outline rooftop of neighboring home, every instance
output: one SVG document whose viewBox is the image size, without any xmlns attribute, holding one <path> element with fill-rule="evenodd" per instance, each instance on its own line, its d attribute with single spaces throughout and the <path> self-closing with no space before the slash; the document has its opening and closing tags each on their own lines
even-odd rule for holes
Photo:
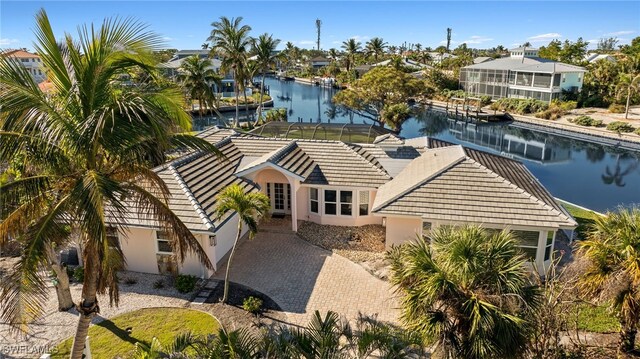
<svg viewBox="0 0 640 359">
<path fill-rule="evenodd" d="M 19 58 L 32 59 L 30 58 L 40 59 L 39 55 L 30 52 L 25 50 L 26 49 L 8 49 L 2 51 L 2 55 L 5 56 L 9 56 L 17 58 Z"/>
<path fill-rule="evenodd" d="M 518 48 L 510 49 L 510 56 L 489 61 L 486 61 L 463 67 L 465 69 L 507 70 L 512 71 L 547 73 L 565 73 L 586 72 L 587 70 L 582 67 L 568 64 L 538 57 L 538 50 L 533 48 L 520 47 Z"/>
<path fill-rule="evenodd" d="M 610 54 L 587 53 L 585 56 L 584 60 L 588 62 L 593 63 L 601 60 L 605 60 L 613 62 L 617 61 L 615 57 Z"/>
<path fill-rule="evenodd" d="M 228 217 L 216 218 L 214 212 L 217 194 L 228 185 L 238 183 L 248 192 L 259 190 L 258 186 L 245 176 L 268 168 L 300 181 L 301 185 L 338 187 L 345 186 L 378 190 L 372 211 L 381 215 L 418 216 L 435 220 L 453 220 L 463 218 L 469 222 L 503 225 L 537 226 L 557 228 L 570 228 L 575 226 L 575 222 L 528 170 L 519 162 L 500 156 L 425 137 L 404 140 L 392 134 L 381 135 L 371 144 L 359 144 L 322 140 L 267 138 L 214 127 L 202 132 L 198 136 L 216 145 L 225 157 L 221 159 L 212 154 L 194 153 L 163 165 L 154 170 L 167 185 L 171 193 L 170 206 L 192 231 L 214 231 L 222 225 Z M 143 218 L 130 219 L 132 224 L 152 225 Z"/>
<path fill-rule="evenodd" d="M 410 59 L 406 58 L 403 57 L 401 61 L 403 66 L 419 69 L 433 68 L 431 66 L 414 61 Z M 391 63 L 392 59 L 389 59 L 384 61 L 371 65 L 372 67 L 381 66 L 387 66 Z"/>
</svg>

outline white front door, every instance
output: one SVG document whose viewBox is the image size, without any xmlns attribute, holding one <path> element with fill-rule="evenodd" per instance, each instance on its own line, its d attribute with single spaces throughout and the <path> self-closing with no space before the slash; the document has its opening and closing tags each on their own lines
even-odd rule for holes
<svg viewBox="0 0 640 359">
<path fill-rule="evenodd" d="M 281 183 L 267 183 L 267 194 L 270 199 L 271 205 L 271 209 L 272 213 L 291 213 L 291 205 L 290 201 L 291 195 L 291 188 L 289 184 Z"/>
</svg>

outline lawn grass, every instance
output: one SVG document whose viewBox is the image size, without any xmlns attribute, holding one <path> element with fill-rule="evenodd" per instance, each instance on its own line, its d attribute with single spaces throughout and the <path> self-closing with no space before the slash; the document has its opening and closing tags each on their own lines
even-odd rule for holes
<svg viewBox="0 0 640 359">
<path fill-rule="evenodd" d="M 153 337 L 157 337 L 161 344 L 168 345 L 172 343 L 175 336 L 182 333 L 191 332 L 196 335 L 204 335 L 216 332 L 218 328 L 218 321 L 210 314 L 195 310 L 180 308 L 147 308 L 120 315 L 90 327 L 89 332 L 91 350 L 93 358 L 99 358 L 130 357 L 135 347 L 136 342 L 150 343 Z M 56 347 L 57 351 L 51 358 L 68 358 L 74 338 L 69 338 Z M 125 329 L 130 327 L 133 328 L 130 335 Z"/>
<path fill-rule="evenodd" d="M 581 303 L 577 305 L 577 311 L 578 315 L 577 320 L 577 325 L 578 329 L 590 332 L 603 333 L 611 333 L 619 331 L 620 327 L 617 318 L 609 312 L 606 305 L 595 306 L 588 303 Z"/>
<path fill-rule="evenodd" d="M 578 227 L 576 229 L 577 234 L 580 239 L 585 239 L 590 227 L 600 215 L 592 211 L 586 210 L 572 205 L 565 202 L 560 202 L 565 209 L 575 218 L 578 223 Z"/>
</svg>

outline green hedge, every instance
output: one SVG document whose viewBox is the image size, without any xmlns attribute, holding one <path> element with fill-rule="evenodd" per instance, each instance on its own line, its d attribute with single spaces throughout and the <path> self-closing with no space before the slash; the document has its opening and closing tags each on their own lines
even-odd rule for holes
<svg viewBox="0 0 640 359">
<path fill-rule="evenodd" d="M 591 117 L 586 115 L 582 115 L 568 121 L 581 126 L 594 127 L 598 127 L 602 126 L 603 122 L 604 121 L 594 119 Z"/>
<path fill-rule="evenodd" d="M 546 102 L 538 101 L 540 100 L 527 99 L 503 98 L 499 99 L 491 105 L 491 109 L 513 113 L 525 115 L 526 114 L 532 114 L 545 111 L 550 107 Z"/>
<path fill-rule="evenodd" d="M 635 129 L 633 126 L 628 123 L 620 121 L 616 121 L 609 123 L 606 128 L 609 130 L 614 131 L 620 133 L 629 133 L 634 131 Z"/>
</svg>

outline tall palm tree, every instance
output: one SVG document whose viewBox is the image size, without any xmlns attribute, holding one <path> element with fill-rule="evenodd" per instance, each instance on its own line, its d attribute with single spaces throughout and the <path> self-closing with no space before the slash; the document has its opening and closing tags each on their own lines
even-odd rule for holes
<svg viewBox="0 0 640 359">
<path fill-rule="evenodd" d="M 233 74 L 235 99 L 235 119 L 234 126 L 237 127 L 239 118 L 239 106 L 238 99 L 240 87 L 238 83 L 242 68 L 246 61 L 248 48 L 250 41 L 249 32 L 251 31 L 251 27 L 247 25 L 241 25 L 242 17 L 228 19 L 230 18 L 222 16 L 218 21 L 212 23 L 213 29 L 208 40 L 212 42 L 212 51 L 221 55 L 222 59 L 222 68 L 226 71 L 231 70 Z"/>
<path fill-rule="evenodd" d="M 280 42 L 280 39 L 275 39 L 269 34 L 265 33 L 253 40 L 253 51 L 257 57 L 256 61 L 262 75 L 258 111 L 258 117 L 257 121 L 259 121 L 262 116 L 262 108 L 264 89 L 265 73 L 276 61 L 280 55 L 275 53 L 276 48 Z"/>
<path fill-rule="evenodd" d="M 626 96 L 625 119 L 628 119 L 629 110 L 632 96 L 640 92 L 640 74 L 636 73 L 637 74 L 624 74 L 620 75 L 620 79 L 616 88 L 616 93 L 618 98 Z"/>
<path fill-rule="evenodd" d="M 214 103 L 214 94 L 211 88 L 211 84 L 214 83 L 221 86 L 221 78 L 212 68 L 212 63 L 210 59 L 201 59 L 198 55 L 194 55 L 185 59 L 181 65 L 179 78 L 183 86 L 188 93 L 190 98 L 199 100 L 199 113 L 202 118 L 205 108 Z"/>
<path fill-rule="evenodd" d="M 374 57 L 374 61 L 377 63 L 380 55 L 384 54 L 387 43 L 383 39 L 378 37 L 374 37 L 366 43 L 365 48 L 367 55 Z"/>
<path fill-rule="evenodd" d="M 635 347 L 635 338 L 640 326 L 640 264 L 640 206 L 630 208 L 622 208 L 615 212 L 610 212 L 605 215 L 596 219 L 586 241 L 579 243 L 579 252 L 588 262 L 588 267 L 580 276 L 579 284 L 584 293 L 593 298 L 610 303 L 610 308 L 619 320 L 621 326 L 620 331 L 619 352 L 624 353 L 631 353 Z"/>
<path fill-rule="evenodd" d="M 267 213 L 270 207 L 269 198 L 264 194 L 260 192 L 246 193 L 244 189 L 238 183 L 225 188 L 218 196 L 218 203 L 215 210 L 217 217 L 220 218 L 232 210 L 238 217 L 238 225 L 236 237 L 228 260 L 225 277 L 224 292 L 222 302 L 225 304 L 228 298 L 229 278 L 230 270 L 236 247 L 242 233 L 243 223 L 247 225 L 250 238 L 254 237 L 258 230 L 258 220 Z"/>
<path fill-rule="evenodd" d="M 528 271 L 525 267 L 526 259 L 520 252 L 510 233 L 505 231 L 490 233 L 477 226 L 466 226 L 461 228 L 440 227 L 432 231 L 428 238 L 419 238 L 415 241 L 392 249 L 389 254 L 392 272 L 391 281 L 402 295 L 402 320 L 409 330 L 422 334 L 435 345 L 435 350 L 448 358 L 494 358 L 519 357 L 525 350 L 531 325 L 527 319 L 528 312 L 539 305 L 539 292 L 530 280 Z"/>
<path fill-rule="evenodd" d="M 357 41 L 353 38 L 348 39 L 350 40 L 344 41 L 341 47 L 346 53 L 346 69 L 349 73 L 350 68 L 353 63 L 355 55 L 361 50 L 361 43 Z"/>
<path fill-rule="evenodd" d="M 120 247 L 108 234 L 112 227 L 124 233 L 126 220 L 134 215 L 156 223 L 168 234 L 172 249 L 180 262 L 192 251 L 207 268 L 213 268 L 206 254 L 193 235 L 168 206 L 169 191 L 157 174 L 147 168 L 162 161 L 167 150 L 177 145 L 207 150 L 214 148 L 201 139 L 178 133 L 190 130 L 190 118 L 181 105 L 180 91 L 156 83 L 155 64 L 151 55 L 162 43 L 159 36 L 146 30 L 145 26 L 131 20 L 106 19 L 98 29 L 81 26 L 77 40 L 67 34 L 63 42 L 57 43 L 47 15 L 43 9 L 36 14 L 35 46 L 54 89 L 45 95 L 26 70 L 10 58 L 0 56 L 0 95 L 4 102 L 0 110 L 0 162 L 23 155 L 25 162 L 38 169 L 39 173 L 0 186 L 0 203 L 19 201 L 21 206 L 3 216 L 0 226 L 0 245 L 12 237 L 23 243 L 24 249 L 21 259 L 0 289 L 1 314 L 4 321 L 24 328 L 42 313 L 42 303 L 47 296 L 45 283 L 38 270 L 47 265 L 47 247 L 53 243 L 68 244 L 70 230 L 77 232 L 81 242 L 84 276 L 81 299 L 76 307 L 80 314 L 71 355 L 73 359 L 81 357 L 90 322 L 99 310 L 97 294 L 109 294 L 111 304 L 118 304 L 118 271 L 126 262 Z M 147 81 L 130 86 L 120 83 L 121 74 L 141 70 L 149 74 Z"/>
</svg>

